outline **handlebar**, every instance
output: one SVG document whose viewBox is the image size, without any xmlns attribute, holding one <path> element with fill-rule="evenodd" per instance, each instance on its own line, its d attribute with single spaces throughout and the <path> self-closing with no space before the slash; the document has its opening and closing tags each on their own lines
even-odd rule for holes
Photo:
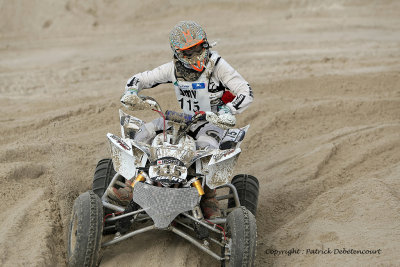
<svg viewBox="0 0 400 267">
<path fill-rule="evenodd" d="M 180 138 L 184 136 L 189 130 L 191 126 L 199 121 L 204 120 L 206 116 L 193 116 L 188 114 L 167 110 L 165 113 L 165 119 L 174 122 L 185 125 L 184 126 L 180 133 L 175 140 L 176 140 L 176 142 L 180 140 Z"/>
<path fill-rule="evenodd" d="M 149 96 L 144 96 L 140 95 L 139 97 L 144 101 L 149 103 L 150 101 L 153 102 L 152 105 L 153 106 L 155 107 L 155 110 L 162 112 L 162 109 L 160 104 L 153 98 Z"/>
</svg>

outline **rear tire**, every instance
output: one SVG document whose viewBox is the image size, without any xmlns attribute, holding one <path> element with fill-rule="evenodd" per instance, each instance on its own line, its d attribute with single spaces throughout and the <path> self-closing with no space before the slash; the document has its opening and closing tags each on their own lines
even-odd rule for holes
<svg viewBox="0 0 400 267">
<path fill-rule="evenodd" d="M 259 187 L 259 183 L 257 178 L 251 175 L 243 174 L 238 175 L 234 176 L 231 182 L 235 187 L 237 191 L 241 206 L 245 206 L 253 215 L 256 215 L 257 207 L 258 203 Z M 233 197 L 228 202 L 228 208 L 233 208 L 236 206 Z M 230 189 L 230 195 L 232 192 Z"/>
<path fill-rule="evenodd" d="M 98 196 L 93 191 L 89 191 L 82 194 L 75 200 L 71 217 L 68 238 L 68 250 L 67 248 L 68 262 L 68 266 L 84 266 L 86 267 L 97 266 L 99 258 L 100 245 L 102 236 L 103 220 L 103 208 L 102 203 Z"/>
<path fill-rule="evenodd" d="M 243 267 L 254 266 L 256 250 L 257 229 L 255 217 L 247 208 L 242 206 L 233 210 L 232 212 L 228 214 L 226 224 L 226 230 L 227 236 L 231 238 L 231 242 L 230 255 L 229 261 L 220 263 L 222 266 L 239 267 Z M 225 256 L 225 248 L 224 250 L 223 256 Z"/>
</svg>

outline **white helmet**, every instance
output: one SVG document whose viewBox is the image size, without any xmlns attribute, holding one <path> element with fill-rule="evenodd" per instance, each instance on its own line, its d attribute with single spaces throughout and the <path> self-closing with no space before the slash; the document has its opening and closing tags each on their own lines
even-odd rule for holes
<svg viewBox="0 0 400 267">
<path fill-rule="evenodd" d="M 179 61 L 183 63 L 186 68 L 196 70 L 194 71 L 202 72 L 207 64 L 209 56 L 209 45 L 207 41 L 206 33 L 200 25 L 193 21 L 181 21 L 173 28 L 170 34 L 170 42 L 171 48 Z"/>
</svg>

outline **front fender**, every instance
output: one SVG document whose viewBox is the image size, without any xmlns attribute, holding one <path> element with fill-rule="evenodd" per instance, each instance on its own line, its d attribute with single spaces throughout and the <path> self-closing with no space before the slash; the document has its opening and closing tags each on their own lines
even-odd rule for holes
<svg viewBox="0 0 400 267">
<path fill-rule="evenodd" d="M 115 171 L 122 175 L 127 179 L 130 179 L 136 175 L 136 168 L 141 165 L 142 159 L 142 155 L 138 154 L 134 147 L 132 147 L 131 142 L 127 142 L 123 139 L 108 132 L 107 136 L 110 144 L 112 159 Z"/>
</svg>

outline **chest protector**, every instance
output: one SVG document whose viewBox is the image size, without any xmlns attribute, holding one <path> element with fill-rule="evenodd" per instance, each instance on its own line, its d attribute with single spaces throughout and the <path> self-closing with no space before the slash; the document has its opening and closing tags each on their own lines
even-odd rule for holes
<svg viewBox="0 0 400 267">
<path fill-rule="evenodd" d="M 192 115 L 197 111 L 212 111 L 211 108 L 210 98 L 211 96 L 209 90 L 208 90 L 211 77 L 213 71 L 216 63 L 219 57 L 220 57 L 217 53 L 213 53 L 208 63 L 206 68 L 197 80 L 191 81 L 177 80 L 177 79 L 173 82 L 177 99 L 180 106 L 184 113 Z"/>
</svg>

